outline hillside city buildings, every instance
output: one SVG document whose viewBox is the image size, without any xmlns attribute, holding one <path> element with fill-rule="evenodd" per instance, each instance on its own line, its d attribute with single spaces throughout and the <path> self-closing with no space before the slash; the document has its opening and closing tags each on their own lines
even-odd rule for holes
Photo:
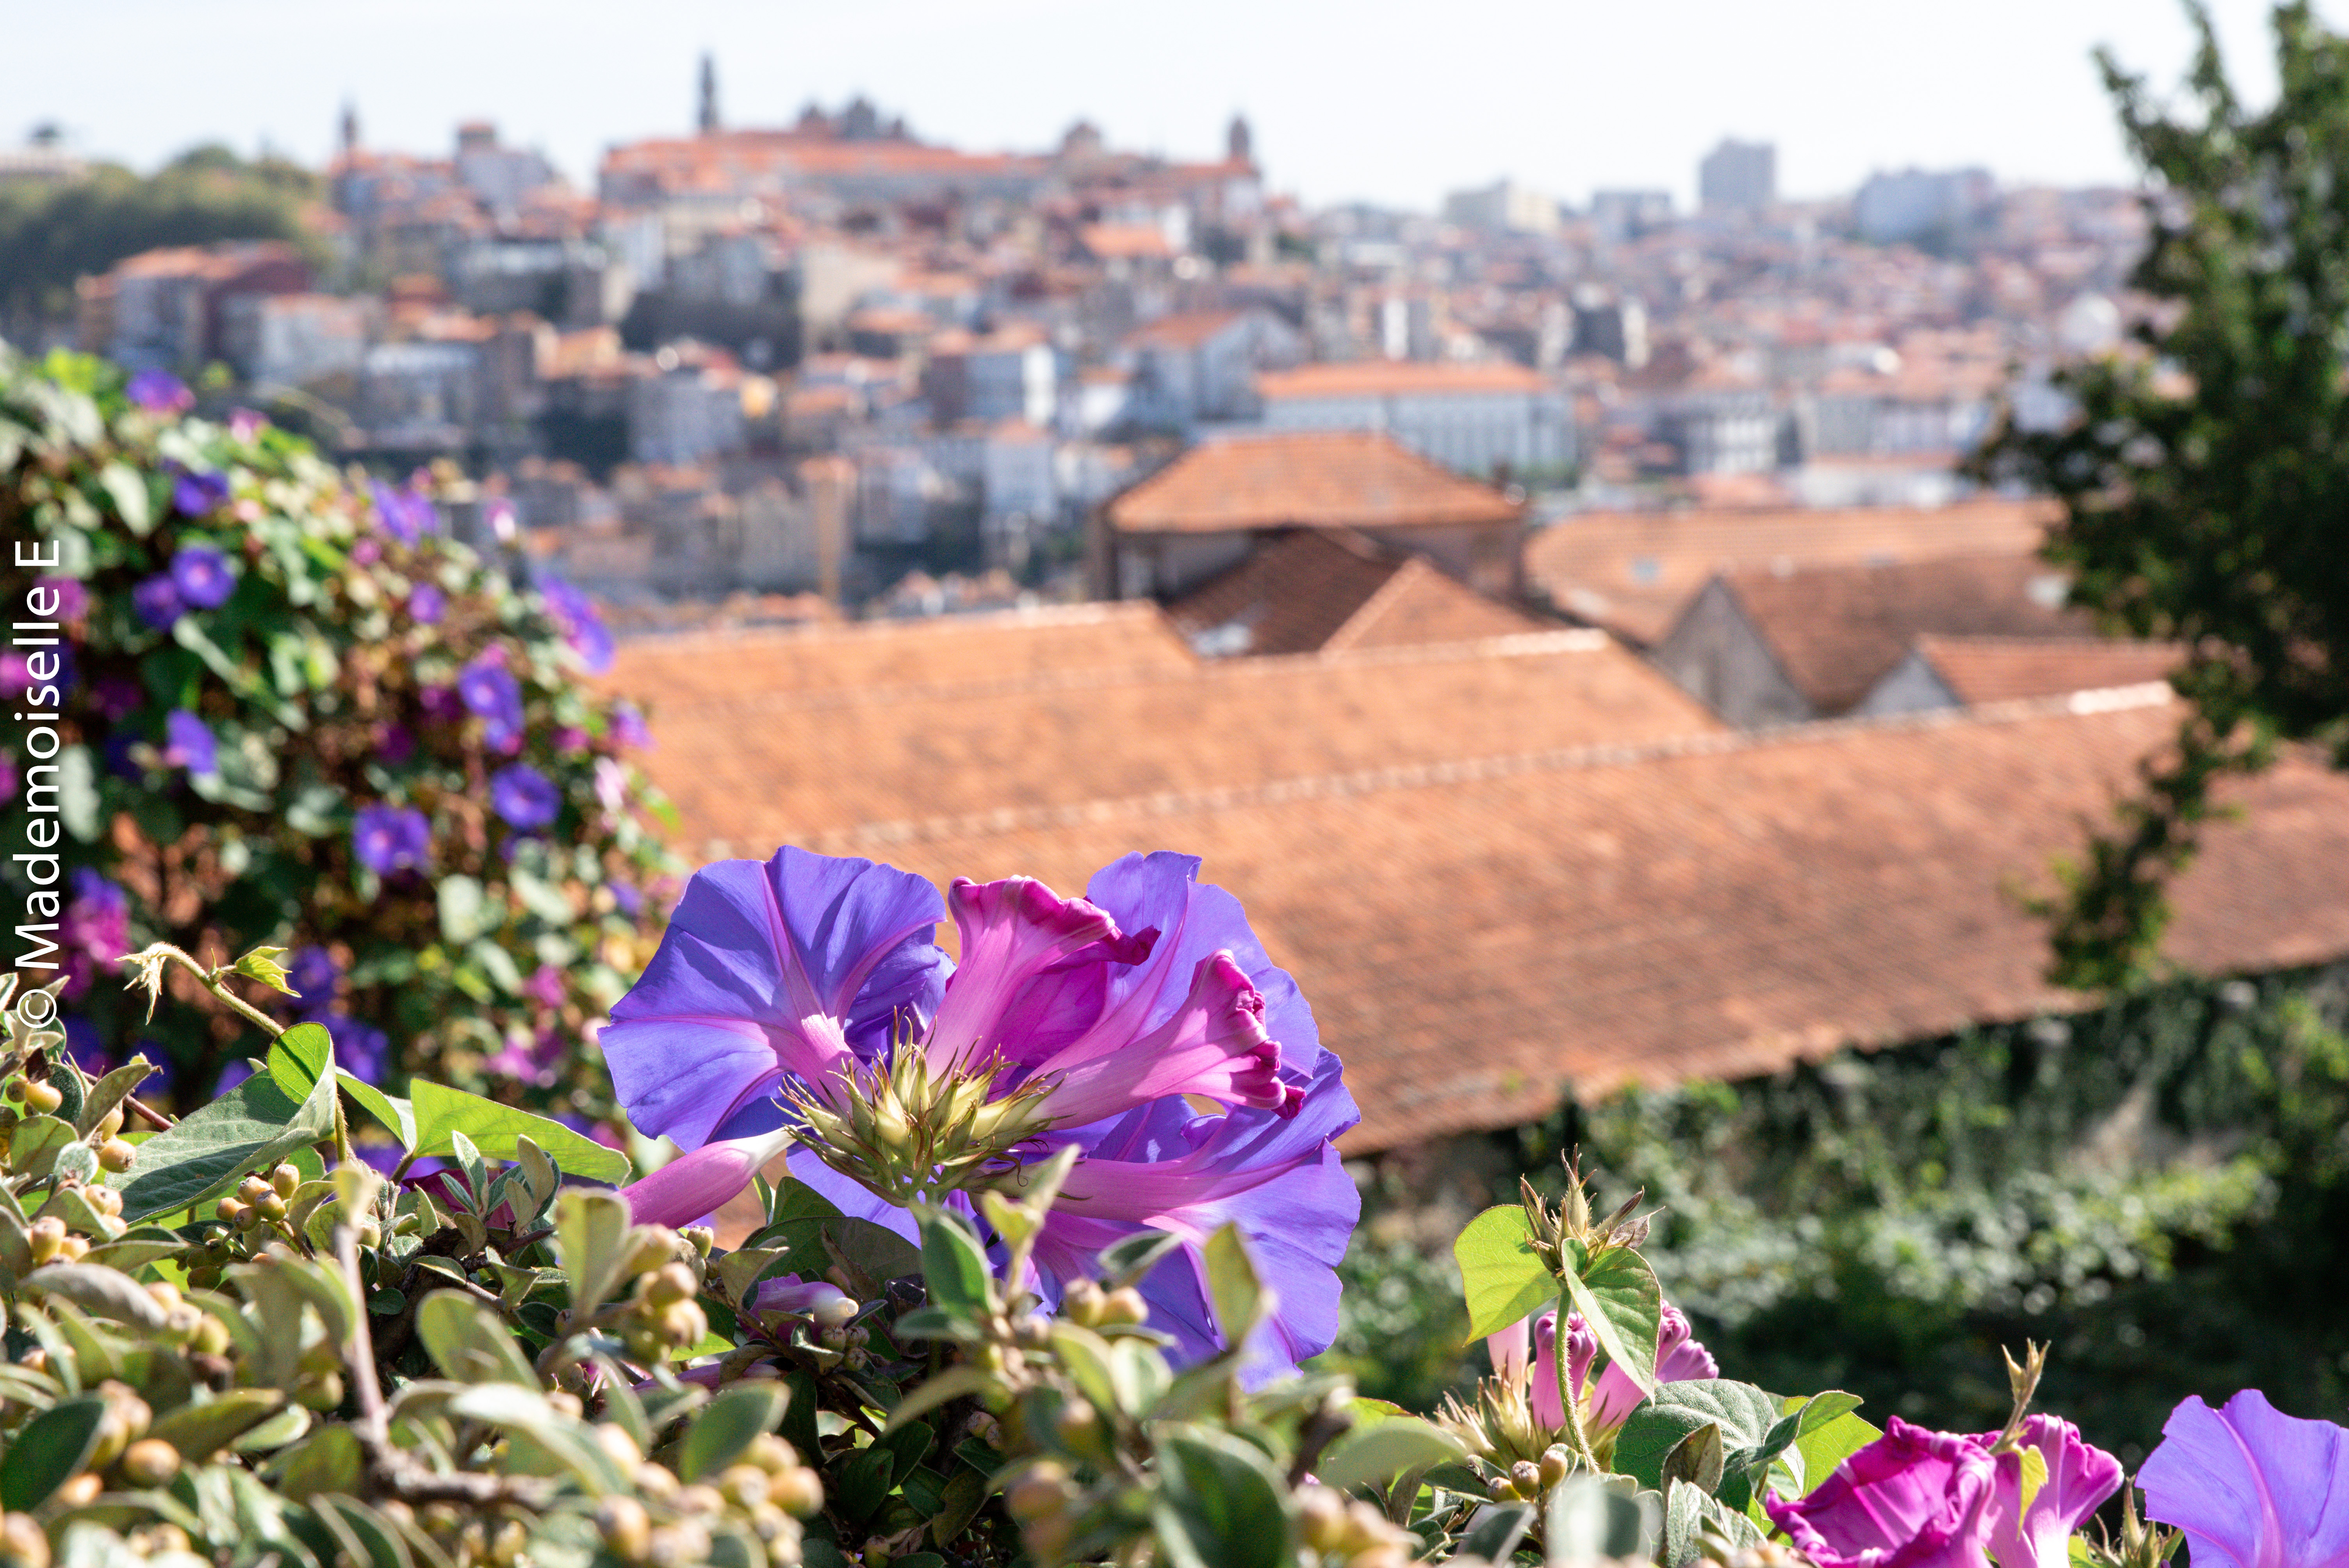
<svg viewBox="0 0 2349 1568">
<path fill-rule="evenodd" d="M 1581 206 L 1509 180 L 1454 193 L 1433 217 L 1350 206 L 1314 211 L 1281 193 L 1241 119 L 1213 156 L 1189 160 L 1124 150 L 1082 122 L 1050 148 L 982 152 L 936 144 L 864 99 L 771 128 L 727 124 L 711 65 L 689 130 L 610 148 L 584 186 L 476 120 L 438 155 L 373 147 L 347 113 L 311 244 L 153 251 L 82 282 L 75 336 L 130 366 L 230 366 L 250 399 L 388 472 L 446 459 L 512 504 L 532 550 L 647 624 L 673 622 L 693 598 L 809 594 L 841 610 L 927 603 L 929 582 L 958 604 L 1114 588 L 1086 564 L 1089 536 L 1112 500 L 1200 447 L 1284 432 L 1374 433 L 1457 475 L 1519 496 L 1528 528 L 1576 512 L 1718 502 L 1795 507 L 1942 504 L 1964 492 L 1955 468 L 2011 391 L 2023 418 L 2060 418 L 2050 367 L 2119 342 L 2134 309 L 2122 285 L 2142 228 L 2131 192 L 2002 190 L 1979 170 L 1883 172 L 1847 201 L 1787 201 L 1769 143 L 1726 139 L 1701 162 L 1696 211 L 1657 191 L 1600 191 Z"/>
</svg>

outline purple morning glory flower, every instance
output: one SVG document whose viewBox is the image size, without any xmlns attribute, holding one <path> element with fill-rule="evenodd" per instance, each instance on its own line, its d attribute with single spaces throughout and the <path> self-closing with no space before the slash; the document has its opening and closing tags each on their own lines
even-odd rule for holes
<svg viewBox="0 0 2349 1568">
<path fill-rule="evenodd" d="M 199 776 L 217 772 L 217 751 L 215 737 L 198 716 L 187 710 L 174 708 L 165 717 L 164 762 Z"/>
<path fill-rule="evenodd" d="M 96 1024 L 86 1017 L 73 1016 L 62 1020 L 66 1052 L 83 1071 L 94 1077 L 101 1077 L 114 1066 L 104 1047 L 101 1035 Z"/>
<path fill-rule="evenodd" d="M 2176 1526 L 2185 1532 L 2194 1568 L 2343 1568 L 2349 1563 L 2349 1429 L 2327 1421 L 2289 1417 L 2275 1410 L 2261 1391 L 2246 1388 L 2215 1412 L 2198 1396 L 2179 1403 L 2165 1424 L 2163 1439 L 2136 1477 L 2147 1498 L 2146 1518 Z"/>
<path fill-rule="evenodd" d="M 134 587 L 131 597 L 135 613 L 145 624 L 155 631 L 168 631 L 180 618 L 185 608 L 173 578 L 167 573 L 146 579 Z"/>
<path fill-rule="evenodd" d="M 524 719 L 521 690 L 515 676 L 506 668 L 498 649 L 485 652 L 468 665 L 460 674 L 456 691 L 467 710 L 484 720 L 484 736 L 492 746 L 501 748 L 521 738 Z"/>
<path fill-rule="evenodd" d="M 540 771 L 525 763 L 511 763 L 491 776 L 492 809 L 511 826 L 525 830 L 544 827 L 553 821 L 560 810 L 561 790 Z"/>
<path fill-rule="evenodd" d="M 626 748 L 649 749 L 654 745 L 653 738 L 639 710 L 631 704 L 623 702 L 615 704 L 610 716 L 608 734 L 615 745 Z"/>
<path fill-rule="evenodd" d="M 202 473 L 185 469 L 175 480 L 172 502 L 179 512 L 188 517 L 203 517 L 227 501 L 230 487 L 227 476 L 219 472 Z"/>
<path fill-rule="evenodd" d="M 305 1011 L 315 1012 L 330 1005 L 341 977 L 341 968 L 325 948 L 305 945 L 293 953 L 286 966 L 288 983 L 299 995 L 299 1004 Z"/>
<path fill-rule="evenodd" d="M 613 894 L 615 904 L 621 913 L 632 918 L 640 913 L 643 906 L 642 893 L 632 884 L 623 881 L 615 881 L 606 884 Z"/>
<path fill-rule="evenodd" d="M 213 1091 L 213 1098 L 217 1099 L 252 1078 L 253 1069 L 249 1060 L 240 1058 L 230 1061 L 221 1071 Z"/>
<path fill-rule="evenodd" d="M 691 1148 L 772 1130 L 784 1116 L 771 1097 L 787 1075 L 811 1092 L 835 1093 L 837 1067 L 877 1058 L 899 1032 L 919 1042 L 938 1069 L 996 1063 L 999 1091 L 1040 1075 L 1057 1080 L 1045 1111 L 1063 1119 L 1045 1140 L 1084 1150 L 1035 1253 L 1050 1296 L 1069 1279 L 1091 1276 L 1100 1249 L 1145 1226 L 1175 1232 L 1186 1242 L 1143 1283 L 1154 1326 L 1173 1335 L 1186 1359 L 1221 1347 L 1197 1248 L 1225 1222 L 1239 1222 L 1281 1305 L 1247 1352 L 1246 1372 L 1260 1381 L 1327 1347 L 1336 1330 L 1336 1274 L 1360 1203 L 1331 1142 L 1360 1118 L 1289 975 L 1272 966 L 1229 893 L 1196 883 L 1195 858 L 1130 855 L 1094 876 L 1083 900 L 1064 900 L 1032 880 L 954 884 L 950 903 L 962 934 L 959 969 L 930 940 L 943 906 L 928 882 L 885 866 L 783 849 L 770 862 L 722 861 L 694 875 L 651 965 L 600 1036 L 622 1102 L 638 1127 Z M 848 1211 L 905 1228 L 907 1217 L 812 1161 L 797 1173 Z M 1229 1108 L 1202 1116 L 1186 1095 Z"/>
<path fill-rule="evenodd" d="M 131 377 L 125 389 L 128 399 L 136 406 L 151 412 L 164 414 L 182 412 L 194 405 L 194 397 L 183 382 L 169 373 L 159 369 L 141 370 Z"/>
<path fill-rule="evenodd" d="M 1489 1336 L 1486 1344 L 1497 1370 L 1506 1363 L 1514 1369 L 1507 1375 L 1522 1382 L 1527 1370 L 1525 1346 L 1529 1326 L 1535 1352 L 1526 1395 L 1533 1413 L 1553 1429 L 1564 1428 L 1565 1414 L 1557 1381 L 1555 1356 L 1557 1314 L 1554 1309 Z M 1588 1428 L 1595 1433 L 1619 1428 L 1646 1397 L 1628 1375 L 1611 1362 L 1584 1398 L 1587 1374 L 1597 1354 L 1597 1341 L 1579 1313 L 1568 1315 L 1569 1385 L 1584 1401 Z M 1683 1312 L 1669 1303 L 1663 1305 L 1654 1374 L 1659 1383 L 1715 1377 L 1720 1367 L 1709 1352 L 1692 1339 L 1692 1328 Z"/>
<path fill-rule="evenodd" d="M 408 602 L 409 616 L 419 624 L 436 624 L 441 620 L 446 609 L 446 595 L 440 589 L 431 583 L 417 583 L 411 591 Z"/>
<path fill-rule="evenodd" d="M 401 543 L 413 548 L 424 534 L 438 528 L 438 511 L 429 498 L 412 490 L 400 490 L 378 480 L 371 488 L 379 526 Z"/>
<path fill-rule="evenodd" d="M 550 1087 L 557 1081 L 560 1067 L 568 1053 L 564 1037 L 555 1029 L 541 1030 L 528 1044 L 511 1039 L 500 1051 L 485 1058 L 483 1065 L 489 1071 L 542 1087 Z"/>
<path fill-rule="evenodd" d="M 420 689 L 418 695 L 419 705 L 427 717 L 444 722 L 460 721 L 466 711 L 465 703 L 455 688 L 447 686 L 428 686 Z"/>
<path fill-rule="evenodd" d="M 80 580 L 73 578 L 44 577 L 36 580 L 36 586 L 55 594 L 57 600 L 57 619 L 69 623 L 80 620 L 88 609 L 89 599 L 88 589 Z"/>
<path fill-rule="evenodd" d="M 395 723 L 378 726 L 375 737 L 378 749 L 378 758 L 386 764 L 396 766 L 406 761 L 415 753 L 416 742 L 413 733 L 405 727 Z"/>
<path fill-rule="evenodd" d="M 2019 1449 L 1998 1455 L 1998 1482 L 1992 1511 L 1991 1548 L 2002 1568 L 2069 1568 L 2071 1538 L 2090 1514 L 2122 1486 L 2122 1468 L 2116 1457 L 2085 1443 L 2074 1424 L 2051 1415 L 2027 1417 L 2018 1438 Z M 2020 1449 L 2036 1449 L 2047 1467 L 2045 1480 L 2039 1484 L 2027 1509 L 2023 1506 L 2023 1457 Z M 1988 1432 L 1974 1439 L 1986 1448 L 1994 1445 L 2000 1434 Z"/>
<path fill-rule="evenodd" d="M 316 1020 L 326 1027 L 334 1043 L 336 1063 L 370 1085 L 381 1086 L 389 1075 L 391 1048 L 388 1037 L 384 1032 L 340 1012 L 331 1012 Z"/>
<path fill-rule="evenodd" d="M 550 614 L 565 634 L 566 641 L 590 673 L 607 673 L 614 660 L 614 643 L 592 598 L 573 585 L 553 576 L 541 576 L 538 584 Z"/>
<path fill-rule="evenodd" d="M 430 830 L 429 821 L 419 810 L 378 803 L 361 808 L 357 814 L 353 832 L 354 853 L 363 866 L 381 876 L 398 870 L 422 867 L 429 851 Z"/>
<path fill-rule="evenodd" d="M 216 608 L 227 600 L 234 589 L 235 580 L 227 560 L 219 551 L 199 544 L 188 544 L 177 551 L 170 565 L 170 577 L 183 605 L 205 609 Z"/>
</svg>

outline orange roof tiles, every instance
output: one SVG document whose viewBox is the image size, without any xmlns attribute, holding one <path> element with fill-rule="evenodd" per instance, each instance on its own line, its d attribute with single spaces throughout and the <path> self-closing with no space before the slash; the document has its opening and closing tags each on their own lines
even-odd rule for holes
<svg viewBox="0 0 2349 1568">
<path fill-rule="evenodd" d="M 1526 545 L 1526 573 L 1560 610 L 1645 645 L 1661 639 L 1693 595 L 1718 572 L 1745 567 L 1939 559 L 1951 555 L 2036 549 L 2059 510 L 2047 502 L 1979 500 L 1933 509 L 1703 510 L 1651 512 L 1588 512 L 1567 518 L 1537 532 Z"/>
<path fill-rule="evenodd" d="M 1244 318 L 1246 312 L 1235 310 L 1175 313 L 1160 318 L 1131 332 L 1124 340 L 1128 346 L 1188 348 L 1203 344 L 1233 324 Z"/>
<path fill-rule="evenodd" d="M 1191 637 L 1233 626 L 1247 628 L 1246 645 L 1224 651 L 1260 655 L 1470 641 L 1554 629 L 1467 587 L 1421 558 L 1395 555 L 1350 530 L 1326 530 L 1291 533 L 1252 553 L 1248 559 L 1167 606 L 1170 619 Z"/>
<path fill-rule="evenodd" d="M 1084 226 L 1078 236 L 1085 251 L 1097 259 L 1168 259 L 1177 253 L 1161 231 L 1149 225 L 1121 225 L 1097 224 Z"/>
<path fill-rule="evenodd" d="M 2086 613 L 2064 606 L 2067 582 L 2035 554 L 1998 554 L 1883 564 L 1821 564 L 1787 571 L 1749 568 L 1723 573 L 1721 579 L 1775 655 L 1786 676 L 1816 713 L 1834 714 L 1847 710 L 1903 659 L 1918 636 L 1929 633 L 1985 636 L 2081 638 L 2094 630 Z"/>
<path fill-rule="evenodd" d="M 2182 648 L 2172 643 L 2100 638 L 2019 638 L 1926 634 L 1916 639 L 1915 649 L 1961 702 L 1971 705 L 2142 685 L 2165 680 L 2185 656 Z"/>
<path fill-rule="evenodd" d="M 1365 1113 L 1355 1150 L 1529 1120 L 1552 1109 L 1562 1088 L 1766 1073 L 1842 1047 L 1889 1044 L 2077 1004 L 2044 982 L 2045 933 L 2007 891 L 2015 881 L 2043 885 L 2051 855 L 2077 851 L 2084 820 L 2100 820 L 2137 759 L 2166 739 L 2178 710 L 2163 702 L 2089 713 L 2058 701 L 1869 723 L 1484 758 L 1376 765 L 1361 770 L 885 826 L 826 838 L 820 847 L 879 858 L 935 878 L 1030 873 L 1073 892 L 1094 868 L 1128 851 L 1170 848 L 1204 856 L 1203 876 L 1238 895 L 1274 959 L 1294 972 Z M 2246 816 L 2211 828 L 2203 859 L 2179 881 L 2168 954 L 2203 973 L 2251 972 L 2329 961 L 2349 951 L 2349 777 L 2290 761 L 2233 793 Z"/>
<path fill-rule="evenodd" d="M 1257 377 L 1257 390 L 1266 400 L 1398 395 L 1426 396 L 1543 392 L 1552 385 L 1539 374 L 1511 363 L 1430 363 L 1402 361 L 1361 361 L 1305 365 L 1292 369 L 1264 373 Z"/>
<path fill-rule="evenodd" d="M 1111 502 L 1106 514 L 1113 528 L 1134 532 L 1240 531 L 1292 527 L 1382 528 L 1416 524 L 1512 523 L 1522 514 L 1522 506 L 1491 487 L 1459 477 L 1381 434 L 1364 432 L 1295 432 L 1215 440 L 1195 447 Z"/>
</svg>

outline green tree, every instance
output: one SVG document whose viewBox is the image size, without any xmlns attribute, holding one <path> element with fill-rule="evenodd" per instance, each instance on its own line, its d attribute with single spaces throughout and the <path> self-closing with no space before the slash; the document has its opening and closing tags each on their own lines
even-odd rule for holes
<svg viewBox="0 0 2349 1568">
<path fill-rule="evenodd" d="M 2201 41 L 2181 103 L 2166 103 L 2106 54 L 2099 60 L 2130 147 L 2148 175 L 2149 243 L 2132 281 L 2152 304 L 2133 345 L 2064 375 L 2079 415 L 2057 432 L 2002 428 L 1980 459 L 1982 473 L 2021 479 L 2060 498 L 2066 510 L 2048 552 L 2075 573 L 2074 597 L 2118 630 L 2184 643 L 2190 655 L 2173 681 L 2191 707 L 2169 752 L 2146 765 L 2141 790 L 2073 868 L 2054 913 L 2055 978 L 2092 988 L 2145 978 L 2168 913 L 2162 887 L 2189 858 L 2224 778 L 2267 768 L 2282 744 L 2315 747 L 2335 766 L 2349 765 L 2349 398 L 2343 362 L 2349 337 L 2349 44 L 2296 0 L 2273 12 L 2281 92 L 2271 108 L 2252 113 L 2230 85 L 2206 10 L 2189 4 Z"/>
<path fill-rule="evenodd" d="M 84 180 L 67 183 L 0 187 L 0 319 L 21 321 L 58 317 L 70 310 L 72 284 L 78 277 L 104 271 L 124 258 L 154 248 L 234 240 L 303 240 L 302 208 L 320 194 L 316 176 L 281 160 L 247 162 L 222 146 L 193 148 L 147 178 L 116 165 L 99 165 Z"/>
</svg>

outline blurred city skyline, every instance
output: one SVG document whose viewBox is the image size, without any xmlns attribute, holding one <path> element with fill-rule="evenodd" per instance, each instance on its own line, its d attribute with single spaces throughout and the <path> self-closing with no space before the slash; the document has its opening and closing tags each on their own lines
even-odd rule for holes
<svg viewBox="0 0 2349 1568">
<path fill-rule="evenodd" d="M 1248 117 L 1272 186 L 1319 206 L 1353 201 L 1427 211 L 1449 191 L 1507 177 L 1580 206 L 1595 188 L 1662 188 L 1689 201 L 1698 158 L 1725 136 L 1775 143 L 1781 191 L 1796 199 L 1845 195 L 1877 170 L 1982 165 L 2005 183 L 2117 184 L 2133 177 L 2090 55 L 2100 43 L 2164 89 L 2183 75 L 2191 39 L 2181 7 L 2157 0 L 1988 0 L 1961 11 L 1886 7 L 1877 0 L 1806 0 L 1768 7 L 1713 0 L 1640 7 L 1472 2 L 1455 5 L 1197 3 L 1175 21 L 1067 0 L 1005 0 L 988 7 L 916 0 L 848 7 L 683 0 L 651 12 L 614 0 L 356 3 L 324 8 L 286 0 L 130 0 L 98 10 L 9 3 L 14 79 L 0 139 L 55 122 L 78 151 L 148 168 L 199 141 L 323 163 L 347 103 L 368 146 L 438 151 L 461 119 L 494 119 L 508 144 L 539 149 L 584 188 L 611 142 L 689 130 L 700 56 L 714 56 L 726 124 L 782 125 L 812 99 L 833 106 L 862 93 L 927 139 L 975 150 L 1042 149 L 1083 118 L 1118 144 L 1183 158 L 1211 155 L 1234 113 Z M 2265 0 L 2219 0 L 2211 6 L 2235 81 L 2255 101 L 2273 90 Z M 103 57 L 109 91 L 92 93 L 89 63 Z"/>
</svg>

